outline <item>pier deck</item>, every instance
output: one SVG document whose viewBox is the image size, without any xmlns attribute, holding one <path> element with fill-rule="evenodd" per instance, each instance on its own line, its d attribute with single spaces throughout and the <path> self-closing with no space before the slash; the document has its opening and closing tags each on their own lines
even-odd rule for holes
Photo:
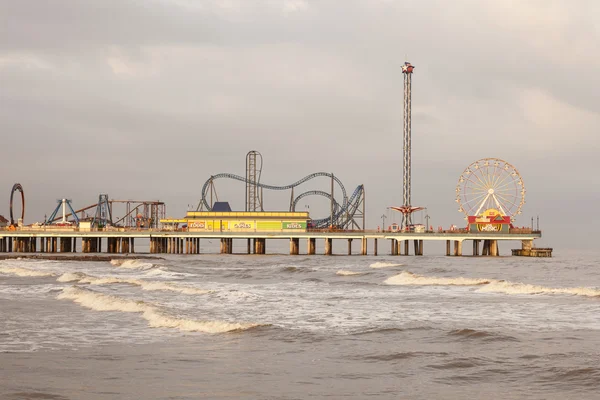
<svg viewBox="0 0 600 400">
<path fill-rule="evenodd" d="M 307 240 L 307 255 L 316 254 L 316 240 L 323 240 L 325 244 L 325 255 L 332 255 L 332 240 L 348 240 L 348 254 L 352 254 L 352 242 L 356 240 L 361 242 L 361 255 L 368 254 L 367 245 L 369 240 L 374 242 L 372 254 L 377 256 L 377 241 L 382 240 L 389 240 L 391 244 L 390 255 L 409 255 L 409 242 L 414 241 L 414 255 L 423 255 L 423 241 L 446 241 L 446 255 L 462 255 L 462 246 L 464 241 L 473 240 L 473 255 L 480 255 L 479 246 L 482 242 L 481 255 L 498 255 L 498 241 L 521 240 L 523 249 L 531 249 L 534 240 L 541 237 L 541 231 L 509 233 L 472 233 L 464 231 L 422 232 L 334 231 L 280 232 L 199 232 L 182 231 L 121 229 L 115 230 L 96 230 L 88 231 L 49 229 L 31 230 L 0 231 L 0 252 L 39 253 L 75 252 L 79 248 L 82 253 L 101 253 L 104 241 L 106 253 L 135 253 L 135 239 L 150 240 L 150 253 L 165 254 L 200 254 L 200 239 L 219 239 L 221 243 L 221 253 L 232 253 L 233 239 L 247 239 L 246 253 L 266 254 L 266 239 L 282 239 L 290 241 L 290 255 L 300 254 L 299 240 Z M 404 242 L 404 252 L 401 243 Z"/>
</svg>

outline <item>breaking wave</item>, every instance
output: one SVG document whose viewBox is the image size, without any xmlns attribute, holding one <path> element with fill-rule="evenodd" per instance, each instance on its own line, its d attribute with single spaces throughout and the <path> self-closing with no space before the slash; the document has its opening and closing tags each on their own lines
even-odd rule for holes
<svg viewBox="0 0 600 400">
<path fill-rule="evenodd" d="M 114 259 L 109 262 L 113 265 L 120 268 L 140 270 L 146 270 L 154 267 L 154 264 L 147 262 L 142 261 L 139 259 Z"/>
<path fill-rule="evenodd" d="M 527 294 L 531 295 L 538 294 L 552 295 L 552 294 L 594 297 L 600 297 L 600 289 L 593 287 L 577 287 L 555 288 L 495 279 L 455 277 L 437 277 L 433 276 L 429 277 L 412 273 L 408 271 L 404 271 L 399 274 L 386 279 L 383 283 L 391 285 L 420 285 L 453 286 L 482 286 L 476 291 L 481 292 L 494 292 L 508 294 Z"/>
<path fill-rule="evenodd" d="M 213 292 L 212 296 L 222 299 L 230 300 L 234 301 L 247 300 L 260 300 L 262 297 L 256 294 L 232 289 L 233 290 Z"/>
<path fill-rule="evenodd" d="M 488 279 L 476 279 L 460 277 L 453 278 L 435 277 L 428 277 L 412 273 L 408 271 L 404 271 L 398 275 L 392 276 L 383 282 L 390 285 L 435 285 L 444 286 L 448 285 L 463 286 L 481 285 L 488 284 L 492 281 Z"/>
<path fill-rule="evenodd" d="M 169 271 L 167 268 L 163 267 L 157 267 L 159 268 L 154 268 L 145 272 L 146 277 L 147 276 L 159 276 L 172 278 L 191 277 L 196 276 L 195 274 L 180 272 Z"/>
<path fill-rule="evenodd" d="M 600 289 L 587 287 L 563 288 L 554 288 L 534 285 L 521 283 L 515 283 L 507 281 L 492 281 L 487 285 L 479 289 L 478 292 L 496 292 L 508 294 L 561 294 L 594 297 L 600 296 Z"/>
<path fill-rule="evenodd" d="M 362 275 L 366 274 L 366 272 L 362 272 L 343 270 L 338 270 L 336 273 L 336 275 L 345 276 L 355 276 Z"/>
<path fill-rule="evenodd" d="M 196 331 L 208 333 L 221 333 L 235 331 L 241 331 L 260 326 L 260 324 L 248 323 L 235 323 L 223 321 L 204 321 L 181 318 L 169 315 L 158 307 L 150 303 L 142 301 L 136 301 L 112 295 L 108 295 L 85 289 L 73 286 L 64 289 L 57 297 L 59 299 L 68 299 L 87 308 L 98 311 L 116 311 L 134 313 L 140 313 L 143 318 L 147 320 L 150 327 L 161 328 L 170 328 L 177 329 L 181 331 Z"/>
<path fill-rule="evenodd" d="M 138 286 L 145 290 L 152 291 L 156 291 L 160 290 L 165 291 L 170 291 L 193 295 L 210 293 L 213 291 L 178 285 L 168 282 L 148 281 L 136 279 L 113 277 L 97 277 L 78 272 L 70 272 L 62 275 L 56 280 L 60 282 L 70 282 L 85 283 L 93 285 L 120 284 L 128 284 Z"/>
<path fill-rule="evenodd" d="M 385 268 L 401 266 L 404 265 L 399 263 L 380 262 L 376 262 L 371 264 L 370 263 L 370 268 Z"/>
<path fill-rule="evenodd" d="M 10 274 L 22 277 L 46 277 L 57 276 L 54 273 L 45 271 L 40 271 L 19 267 L 12 267 L 0 266 L 0 273 Z"/>
</svg>

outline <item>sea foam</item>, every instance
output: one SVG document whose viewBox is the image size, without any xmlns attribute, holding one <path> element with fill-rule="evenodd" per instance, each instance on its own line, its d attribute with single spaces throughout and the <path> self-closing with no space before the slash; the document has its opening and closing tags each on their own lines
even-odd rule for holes
<svg viewBox="0 0 600 400">
<path fill-rule="evenodd" d="M 430 277 L 419 275 L 408 271 L 404 271 L 401 273 L 391 277 L 383 282 L 390 285 L 429 285 L 448 286 L 446 285 L 462 286 L 481 285 L 488 284 L 492 281 L 488 279 L 478 279 L 459 277 L 448 278 L 440 277 Z"/>
<path fill-rule="evenodd" d="M 370 265 L 370 268 L 385 268 L 401 266 L 404 264 L 397 263 L 379 262 L 375 262 Z"/>
<path fill-rule="evenodd" d="M 20 267 L 16 267 L 0 266 L 0 273 L 10 274 L 22 277 L 47 277 L 56 276 L 53 272 L 34 270 Z"/>
<path fill-rule="evenodd" d="M 109 262 L 113 265 L 120 268 L 140 270 L 146 270 L 154 267 L 154 264 L 147 262 L 142 261 L 138 259 L 114 259 Z"/>
<path fill-rule="evenodd" d="M 508 294 L 528 294 L 530 295 L 537 294 L 554 295 L 552 294 L 594 297 L 600 297 L 600 289 L 591 287 L 577 287 L 555 288 L 495 279 L 455 277 L 450 278 L 418 275 L 408 271 L 403 272 L 387 279 L 383 282 L 390 285 L 409 285 L 462 286 L 482 286 L 476 291 L 481 292 L 492 292 Z"/>
<path fill-rule="evenodd" d="M 581 296 L 594 297 L 600 296 L 600 289 L 588 287 L 578 287 L 556 288 L 520 283 L 515 283 L 507 281 L 492 281 L 487 285 L 477 290 L 480 292 L 496 292 L 508 294 L 561 294 Z"/>
<path fill-rule="evenodd" d="M 174 284 L 169 282 L 151 281 L 140 280 L 138 279 L 114 277 L 97 277 L 79 272 L 70 272 L 62 275 L 56 280 L 60 282 L 70 282 L 85 283 L 93 285 L 122 284 L 128 284 L 138 286 L 145 290 L 152 291 L 156 291 L 160 290 L 177 292 L 190 295 L 211 293 L 212 291 Z"/>
<path fill-rule="evenodd" d="M 59 299 L 66 299 L 71 300 L 80 305 L 87 308 L 98 311 L 114 311 L 134 313 L 140 313 L 143 318 L 147 320 L 150 327 L 174 328 L 183 331 L 196 331 L 210 333 L 220 333 L 245 330 L 260 326 L 260 324 L 248 323 L 239 323 L 223 321 L 205 321 L 188 319 L 172 316 L 151 303 L 126 299 L 118 296 L 108 295 L 85 289 L 79 287 L 73 286 L 64 289 L 57 297 Z"/>
<path fill-rule="evenodd" d="M 361 272 L 344 270 L 338 270 L 336 273 L 336 275 L 345 276 L 354 276 L 367 274 L 365 272 Z"/>
</svg>

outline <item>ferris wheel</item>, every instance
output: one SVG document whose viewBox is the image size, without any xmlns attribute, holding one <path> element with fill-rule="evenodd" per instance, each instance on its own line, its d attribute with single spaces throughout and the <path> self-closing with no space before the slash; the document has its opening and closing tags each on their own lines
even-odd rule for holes
<svg viewBox="0 0 600 400">
<path fill-rule="evenodd" d="M 523 181 L 517 169 L 506 161 L 496 158 L 485 158 L 474 162 L 467 167 L 460 176 L 456 190 L 456 201 L 459 205 L 459 211 L 464 212 L 466 216 L 478 216 L 487 210 L 494 209 L 504 216 L 510 216 L 512 221 L 515 216 L 521 213 L 521 209 L 525 202 L 525 189 Z"/>
</svg>

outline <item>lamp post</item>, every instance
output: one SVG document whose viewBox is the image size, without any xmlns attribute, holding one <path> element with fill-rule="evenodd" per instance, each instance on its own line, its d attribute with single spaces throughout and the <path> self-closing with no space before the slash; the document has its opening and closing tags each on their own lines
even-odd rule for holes
<svg viewBox="0 0 600 400">
<path fill-rule="evenodd" d="M 429 223 L 430 215 L 429 217 L 427 208 L 425 208 L 426 216 L 425 214 L 426 225 L 425 230 L 426 232 L 429 231 Z"/>
<path fill-rule="evenodd" d="M 385 219 L 388 217 L 384 214 L 383 213 L 381 217 L 382 219 L 382 231 L 385 232 Z"/>
</svg>

